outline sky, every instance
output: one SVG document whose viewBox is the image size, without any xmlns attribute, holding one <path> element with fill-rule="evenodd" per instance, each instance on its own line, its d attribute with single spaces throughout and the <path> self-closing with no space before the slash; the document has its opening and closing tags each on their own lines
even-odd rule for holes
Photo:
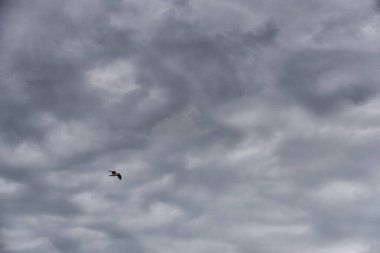
<svg viewBox="0 0 380 253">
<path fill-rule="evenodd" d="M 380 154 L 380 1 L 368 0 L 207 0 L 65 0 L 1 0 L 0 5 L 0 253 L 59 253 L 122 253 L 253 253 L 380 253 Z M 110 169 L 120 171 L 123 180 L 108 176 Z"/>
</svg>

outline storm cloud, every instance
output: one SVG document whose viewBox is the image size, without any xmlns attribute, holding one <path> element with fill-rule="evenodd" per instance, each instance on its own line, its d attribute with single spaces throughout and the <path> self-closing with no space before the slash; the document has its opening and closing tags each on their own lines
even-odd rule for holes
<svg viewBox="0 0 380 253">
<path fill-rule="evenodd" d="M 127 252 L 146 253 L 194 252 L 279 253 L 306 252 L 317 253 L 332 252 L 374 253 L 380 251 L 378 222 L 380 218 L 378 194 L 380 176 L 377 166 L 380 162 L 379 67 L 379 1 L 309 1 L 283 0 L 267 1 L 135 0 L 17 1 L 0 2 L 0 252 Z M 124 176 L 121 181 L 108 176 L 108 169 L 116 169 Z"/>
</svg>

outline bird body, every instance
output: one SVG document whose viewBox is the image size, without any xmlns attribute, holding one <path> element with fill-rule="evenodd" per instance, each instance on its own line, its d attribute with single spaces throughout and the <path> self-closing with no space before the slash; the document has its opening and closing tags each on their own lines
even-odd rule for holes
<svg viewBox="0 0 380 253">
<path fill-rule="evenodd" d="M 120 181 L 122 178 L 121 174 L 116 171 L 113 171 L 109 170 L 110 173 L 111 171 L 111 175 L 108 176 L 115 176 L 119 178 Z"/>
</svg>

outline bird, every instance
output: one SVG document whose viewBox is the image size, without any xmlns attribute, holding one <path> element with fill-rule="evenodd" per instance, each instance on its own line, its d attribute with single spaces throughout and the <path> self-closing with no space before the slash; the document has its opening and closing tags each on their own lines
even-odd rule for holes
<svg viewBox="0 0 380 253">
<path fill-rule="evenodd" d="M 120 181 L 122 178 L 121 174 L 116 171 L 113 171 L 109 170 L 110 173 L 111 171 L 111 175 L 108 176 L 117 176 L 119 179 Z"/>
</svg>

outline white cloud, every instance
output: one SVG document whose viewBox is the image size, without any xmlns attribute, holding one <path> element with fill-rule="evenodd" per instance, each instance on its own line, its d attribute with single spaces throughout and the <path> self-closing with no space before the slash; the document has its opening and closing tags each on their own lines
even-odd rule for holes
<svg viewBox="0 0 380 253">
<path fill-rule="evenodd" d="M 341 204 L 354 203 L 367 198 L 370 196 L 370 192 L 368 188 L 364 185 L 356 182 L 352 182 L 339 180 L 338 181 L 328 182 L 315 192 L 314 196 L 323 204 L 340 206 Z"/>
<path fill-rule="evenodd" d="M 105 66 L 100 66 L 90 70 L 87 72 L 88 84 L 93 88 L 99 91 L 101 95 L 107 103 L 112 103 L 119 102 L 126 94 L 131 92 L 139 88 L 139 85 L 136 83 L 133 70 L 133 66 L 130 62 L 126 61 L 118 60 L 118 61 L 109 63 Z"/>
<path fill-rule="evenodd" d="M 20 184 L 13 182 L 8 181 L 4 179 L 0 178 L 0 195 L 5 194 L 5 195 L 12 194 L 16 193 L 22 189 L 22 186 Z"/>
<path fill-rule="evenodd" d="M 336 243 L 335 243 L 329 246 L 323 247 L 318 248 L 320 249 L 313 250 L 310 252 L 315 253 L 365 253 L 369 252 L 369 245 L 366 243 L 354 241 L 344 241 Z"/>
</svg>

